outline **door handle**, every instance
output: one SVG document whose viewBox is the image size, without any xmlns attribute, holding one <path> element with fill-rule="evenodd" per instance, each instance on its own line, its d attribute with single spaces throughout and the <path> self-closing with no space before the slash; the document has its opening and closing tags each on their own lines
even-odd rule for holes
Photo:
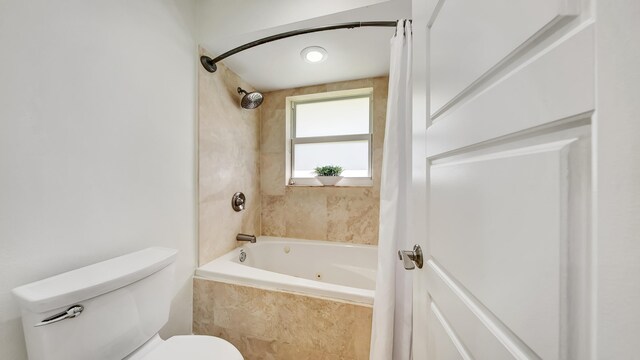
<svg viewBox="0 0 640 360">
<path fill-rule="evenodd" d="M 407 270 L 413 270 L 417 266 L 420 270 L 423 266 L 423 254 L 420 245 L 414 245 L 413 250 L 399 250 L 398 253 L 399 259 L 403 261 L 404 268 Z"/>
</svg>

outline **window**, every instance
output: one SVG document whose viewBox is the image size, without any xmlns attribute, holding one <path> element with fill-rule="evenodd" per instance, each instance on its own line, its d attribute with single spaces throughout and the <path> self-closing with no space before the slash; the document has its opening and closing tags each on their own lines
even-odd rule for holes
<svg viewBox="0 0 640 360">
<path fill-rule="evenodd" d="M 304 185 L 317 185 L 314 170 L 317 166 L 332 165 L 340 165 L 344 170 L 342 174 L 345 178 L 339 185 L 371 185 L 372 144 L 372 88 L 290 97 L 286 99 L 290 109 L 288 135 L 289 142 L 288 147 L 290 155 L 288 170 L 289 184 Z"/>
</svg>

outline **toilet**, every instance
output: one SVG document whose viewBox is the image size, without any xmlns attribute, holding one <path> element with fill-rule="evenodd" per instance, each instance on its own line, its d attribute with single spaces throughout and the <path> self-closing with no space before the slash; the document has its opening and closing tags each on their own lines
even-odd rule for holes
<svg viewBox="0 0 640 360">
<path fill-rule="evenodd" d="M 115 258 L 15 288 L 13 292 L 20 305 L 25 339 L 30 360 L 110 360 L 118 359 L 135 360 L 243 360 L 242 354 L 230 343 L 217 337 L 191 335 L 175 336 L 163 341 L 157 333 L 168 320 L 173 292 L 173 277 L 177 250 L 165 248 L 154 247 Z"/>
</svg>

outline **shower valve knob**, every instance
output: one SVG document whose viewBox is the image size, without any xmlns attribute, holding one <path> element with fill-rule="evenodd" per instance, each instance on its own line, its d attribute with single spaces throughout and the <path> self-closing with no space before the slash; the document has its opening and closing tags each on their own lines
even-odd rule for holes
<svg viewBox="0 0 640 360">
<path fill-rule="evenodd" d="M 237 212 L 239 212 L 245 209 L 246 198 L 244 194 L 242 192 L 238 192 L 233 195 L 231 204 L 233 209 Z"/>
</svg>

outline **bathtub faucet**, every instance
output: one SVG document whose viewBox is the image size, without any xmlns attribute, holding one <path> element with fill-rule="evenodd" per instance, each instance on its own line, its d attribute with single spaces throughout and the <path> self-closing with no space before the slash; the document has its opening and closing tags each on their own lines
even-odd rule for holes
<svg viewBox="0 0 640 360">
<path fill-rule="evenodd" d="M 252 243 L 256 243 L 256 237 L 253 235 L 239 233 L 238 235 L 237 233 L 236 240 L 239 241 L 247 241 Z"/>
</svg>

